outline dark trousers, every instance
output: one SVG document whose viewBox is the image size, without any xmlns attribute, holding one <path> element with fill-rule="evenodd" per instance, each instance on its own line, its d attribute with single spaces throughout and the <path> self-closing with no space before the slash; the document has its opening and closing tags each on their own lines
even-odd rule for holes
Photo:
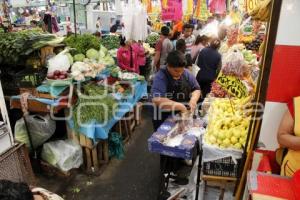
<svg viewBox="0 0 300 200">
<path fill-rule="evenodd" d="M 199 84 L 201 89 L 202 95 L 201 100 L 199 101 L 203 102 L 204 99 L 207 95 L 208 94 L 210 93 L 213 81 L 198 81 Z"/>
</svg>

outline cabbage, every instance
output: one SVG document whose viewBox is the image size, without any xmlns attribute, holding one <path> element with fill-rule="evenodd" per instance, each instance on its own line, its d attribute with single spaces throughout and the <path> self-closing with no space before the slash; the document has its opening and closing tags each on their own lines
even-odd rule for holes
<svg viewBox="0 0 300 200">
<path fill-rule="evenodd" d="M 74 61 L 73 62 L 73 58 L 71 54 L 69 53 L 65 54 L 67 55 L 70 63 L 72 65 Z"/>
<path fill-rule="evenodd" d="M 50 74 L 57 70 L 64 71 L 68 71 L 71 65 L 68 56 L 62 53 L 61 55 L 61 53 L 48 60 L 48 74 Z"/>
<path fill-rule="evenodd" d="M 102 45 L 100 47 L 100 51 L 103 51 L 105 55 L 108 53 L 108 49 Z"/>
<path fill-rule="evenodd" d="M 114 59 L 110 56 L 109 55 L 105 56 L 105 57 L 100 59 L 99 62 L 100 63 L 106 65 L 114 65 L 115 63 Z"/>
<path fill-rule="evenodd" d="M 99 55 L 98 51 L 94 49 L 89 49 L 86 53 L 86 57 L 90 59 L 94 59 L 94 60 L 98 59 Z"/>
<path fill-rule="evenodd" d="M 83 54 L 77 54 L 74 56 L 74 60 L 75 62 L 78 61 L 82 62 L 85 57 L 85 55 Z"/>
</svg>

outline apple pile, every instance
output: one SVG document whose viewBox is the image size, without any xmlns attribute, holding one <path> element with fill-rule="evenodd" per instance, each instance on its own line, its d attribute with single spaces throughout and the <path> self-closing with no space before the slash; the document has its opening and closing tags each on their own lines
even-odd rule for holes
<svg viewBox="0 0 300 200">
<path fill-rule="evenodd" d="M 54 72 L 47 75 L 48 80 L 49 79 L 56 80 L 63 80 L 67 78 L 68 78 L 68 72 L 66 71 L 55 70 Z"/>
<path fill-rule="evenodd" d="M 209 111 L 209 124 L 205 136 L 205 140 L 206 144 L 216 146 L 223 149 L 229 148 L 238 149 L 242 149 L 245 144 L 247 136 L 250 120 L 249 116 L 247 116 L 247 112 L 250 112 L 245 108 L 250 98 L 232 100 L 230 104 L 230 100 L 225 98 L 216 98 L 212 104 Z"/>
</svg>

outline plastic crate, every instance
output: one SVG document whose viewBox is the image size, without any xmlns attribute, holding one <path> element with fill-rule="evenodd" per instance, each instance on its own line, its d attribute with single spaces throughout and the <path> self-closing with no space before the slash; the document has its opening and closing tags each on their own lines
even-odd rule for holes
<svg viewBox="0 0 300 200">
<path fill-rule="evenodd" d="M 34 88 L 42 84 L 46 76 L 46 70 L 48 69 L 41 69 L 37 70 L 33 69 L 24 69 L 22 70 L 15 69 L 11 70 L 3 71 L 1 73 L 1 81 L 3 88 L 4 94 L 7 95 L 16 95 L 20 94 L 20 88 Z"/>
<path fill-rule="evenodd" d="M 237 159 L 237 163 L 235 164 L 230 156 L 226 158 L 220 159 L 214 161 L 206 162 L 203 163 L 203 174 L 206 175 L 214 176 L 229 177 L 237 177 L 239 172 L 240 162 L 241 164 L 241 159 Z"/>
</svg>

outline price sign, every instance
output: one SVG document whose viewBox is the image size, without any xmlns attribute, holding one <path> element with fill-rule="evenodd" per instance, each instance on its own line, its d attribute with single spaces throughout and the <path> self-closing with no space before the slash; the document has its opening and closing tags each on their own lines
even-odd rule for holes
<svg viewBox="0 0 300 200">
<path fill-rule="evenodd" d="M 216 82 L 224 89 L 230 94 L 235 97 L 239 98 L 243 98 L 248 96 L 248 92 L 247 88 L 239 78 L 232 76 L 227 76 L 220 72 L 219 76 L 217 78 Z"/>
<path fill-rule="evenodd" d="M 168 4 L 166 8 L 165 9 L 162 5 L 162 10 L 161 17 L 163 21 L 181 20 L 183 15 L 182 6 L 182 0 L 168 0 Z"/>
</svg>

